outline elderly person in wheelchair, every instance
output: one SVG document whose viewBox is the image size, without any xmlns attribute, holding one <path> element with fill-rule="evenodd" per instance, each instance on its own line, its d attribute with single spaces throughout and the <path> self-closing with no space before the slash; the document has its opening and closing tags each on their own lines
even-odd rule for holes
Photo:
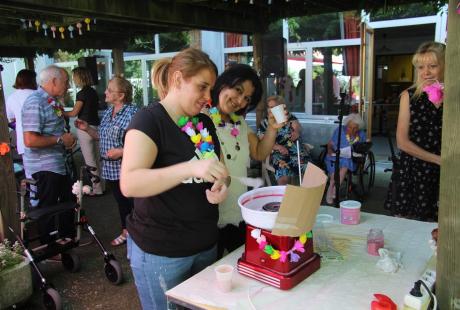
<svg viewBox="0 0 460 310">
<path fill-rule="evenodd" d="M 327 154 L 325 158 L 325 163 L 329 177 L 329 185 L 326 196 L 326 202 L 333 205 L 336 191 L 335 188 L 335 152 L 337 147 L 340 147 L 341 153 L 339 163 L 340 184 L 342 182 L 349 171 L 353 172 L 357 168 L 355 159 L 353 161 L 353 151 L 363 145 L 363 143 L 367 142 L 365 133 L 361 130 L 364 126 L 364 122 L 358 113 L 352 113 L 344 118 L 341 134 L 341 139 L 340 146 L 337 146 L 338 140 L 338 127 L 334 132 L 327 145 Z"/>
<path fill-rule="evenodd" d="M 275 144 L 269 157 L 269 163 L 274 168 L 275 178 L 278 185 L 285 185 L 292 182 L 292 178 L 298 176 L 299 167 L 297 153 L 300 152 L 300 162 L 302 174 L 304 172 L 307 164 L 310 159 L 309 155 L 302 142 L 301 133 L 301 126 L 297 118 L 289 112 L 287 124 L 278 130 Z M 286 105 L 283 97 L 279 96 L 271 96 L 267 98 L 267 109 L 270 110 L 272 108 L 281 104 Z M 262 139 L 268 126 L 268 120 L 266 117 L 262 122 L 258 130 L 258 135 L 260 139 Z M 296 143 L 299 140 L 300 150 L 297 150 Z"/>
</svg>

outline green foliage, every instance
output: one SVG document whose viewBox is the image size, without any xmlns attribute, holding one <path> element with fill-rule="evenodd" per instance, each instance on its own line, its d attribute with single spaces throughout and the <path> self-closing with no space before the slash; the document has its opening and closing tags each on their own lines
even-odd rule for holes
<svg viewBox="0 0 460 310">
<path fill-rule="evenodd" d="M 96 50 L 92 49 L 82 49 L 78 51 L 72 52 L 68 51 L 64 51 L 59 49 L 59 50 L 54 53 L 53 56 L 55 62 L 60 62 L 77 61 L 79 58 L 84 57 L 92 56 L 92 55 L 96 54 Z"/>
<path fill-rule="evenodd" d="M 436 15 L 448 1 L 446 0 L 440 0 L 438 1 L 427 1 L 419 3 L 414 3 L 403 5 L 389 6 L 375 10 L 370 11 L 371 15 L 371 21 L 375 21 L 388 20 L 398 19 L 427 16 Z"/>
<path fill-rule="evenodd" d="M 336 39 L 340 39 L 339 13 L 329 13 L 325 14 L 290 18 L 288 19 L 289 35 L 289 42 L 314 41 Z"/>
<path fill-rule="evenodd" d="M 6 239 L 0 243 L 0 272 L 20 263 L 24 260 L 23 253 L 22 249 L 18 243 L 16 241 L 12 246 L 11 243 Z"/>
</svg>

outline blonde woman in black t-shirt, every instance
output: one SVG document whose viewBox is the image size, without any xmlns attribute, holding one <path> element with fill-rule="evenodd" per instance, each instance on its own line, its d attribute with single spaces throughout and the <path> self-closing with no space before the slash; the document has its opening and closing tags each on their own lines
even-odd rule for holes
<svg viewBox="0 0 460 310">
<path fill-rule="evenodd" d="M 161 102 L 156 102 L 140 111 L 133 117 L 126 135 L 120 182 L 121 190 L 126 196 L 135 197 L 135 206 L 127 221 L 128 236 L 128 255 L 143 309 L 167 309 L 167 303 L 164 292 L 190 277 L 215 261 L 216 255 L 218 208 L 217 204 L 225 199 L 228 190 L 223 181 L 228 177 L 227 169 L 218 159 L 221 153 L 213 122 L 205 115 L 199 112 L 210 100 L 210 91 L 216 80 L 216 67 L 206 54 L 198 50 L 189 48 L 179 53 L 171 59 L 163 59 L 156 62 L 152 72 L 152 80 L 162 96 Z"/>
</svg>

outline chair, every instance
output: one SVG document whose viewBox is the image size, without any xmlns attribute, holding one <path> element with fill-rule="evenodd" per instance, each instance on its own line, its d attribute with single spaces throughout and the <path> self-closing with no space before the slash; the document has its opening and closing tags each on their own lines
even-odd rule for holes
<svg viewBox="0 0 460 310">
<path fill-rule="evenodd" d="M 266 186 L 276 186 L 277 184 L 276 180 L 274 176 L 275 175 L 275 171 L 274 167 L 270 165 L 270 154 L 262 163 L 261 171 L 262 177 L 265 182 Z M 307 143 L 303 143 L 302 145 L 305 151 L 309 154 L 310 154 L 312 149 L 314 149 L 313 145 Z"/>
<path fill-rule="evenodd" d="M 341 185 L 346 187 L 345 195 L 345 199 L 351 199 L 352 192 L 355 192 L 360 199 L 363 199 L 365 195 L 367 195 L 374 184 L 375 180 L 375 156 L 371 150 L 372 144 L 371 142 L 366 142 L 362 143 L 359 143 L 353 146 L 352 158 L 356 165 L 355 171 L 349 171 Z M 323 149 L 319 156 L 318 161 L 319 166 L 327 172 L 327 170 L 324 161 L 327 154 L 327 144 L 321 146 Z M 353 182 L 353 176 L 357 177 L 357 184 Z"/>
<path fill-rule="evenodd" d="M 272 177 L 274 179 L 275 170 L 270 164 L 270 156 L 266 156 L 268 157 L 263 161 L 262 160 L 262 165 L 261 169 L 262 177 L 265 182 L 266 186 L 270 186 L 277 185 L 276 183 L 276 179 L 275 181 L 272 181 Z"/>
</svg>

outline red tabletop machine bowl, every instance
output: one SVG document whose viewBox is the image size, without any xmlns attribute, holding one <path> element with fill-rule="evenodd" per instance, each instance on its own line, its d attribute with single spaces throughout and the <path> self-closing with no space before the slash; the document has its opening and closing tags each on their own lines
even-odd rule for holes
<svg viewBox="0 0 460 310">
<path fill-rule="evenodd" d="M 245 250 L 237 264 L 237 270 L 242 274 L 283 290 L 288 290 L 304 280 L 313 273 L 320 268 L 320 259 L 319 255 L 313 252 L 313 240 L 311 237 L 311 232 L 306 232 L 309 237 L 303 239 L 304 242 L 300 249 L 296 248 L 296 243 L 299 245 L 300 237 L 278 236 L 271 233 L 276 220 L 277 210 L 284 196 L 285 186 L 273 186 L 256 189 L 243 194 L 238 201 L 242 212 L 243 218 L 247 222 L 246 235 Z M 266 246 L 271 246 L 272 249 L 284 254 L 284 260 L 278 257 L 273 258 L 266 250 Z"/>
</svg>

